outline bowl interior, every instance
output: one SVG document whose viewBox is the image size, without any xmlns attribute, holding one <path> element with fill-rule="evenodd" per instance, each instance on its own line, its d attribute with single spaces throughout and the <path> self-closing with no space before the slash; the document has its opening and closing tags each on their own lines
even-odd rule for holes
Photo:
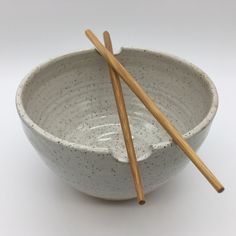
<svg viewBox="0 0 236 236">
<path fill-rule="evenodd" d="M 117 158 L 126 159 L 126 153 L 110 79 L 106 63 L 94 49 L 64 56 L 45 64 L 31 74 L 24 82 L 24 86 L 22 90 L 22 104 L 26 113 L 30 119 L 42 129 L 55 136 L 72 143 L 76 143 L 91 149 L 109 149 Z M 124 49 L 116 56 L 168 117 L 182 134 L 186 134 L 199 124 L 207 115 L 212 104 L 212 93 L 209 84 L 204 78 L 201 72 L 190 65 L 172 57 L 163 54 L 134 49 Z M 122 85 L 138 160 L 143 159 L 150 154 L 151 146 L 169 140 L 169 137 L 143 105 L 122 81 Z"/>
</svg>

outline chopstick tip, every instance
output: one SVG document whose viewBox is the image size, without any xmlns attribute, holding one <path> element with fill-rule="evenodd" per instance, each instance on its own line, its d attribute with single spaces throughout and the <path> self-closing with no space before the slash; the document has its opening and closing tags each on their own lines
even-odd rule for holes
<svg viewBox="0 0 236 236">
<path fill-rule="evenodd" d="M 107 30 L 103 32 L 104 37 L 105 35 L 109 35 L 109 32 Z"/>
<path fill-rule="evenodd" d="M 223 192 L 225 188 L 223 186 L 217 190 L 218 193 L 222 193 Z"/>
<path fill-rule="evenodd" d="M 86 29 L 85 32 L 86 35 L 90 34 L 92 31 L 90 29 Z"/>
<path fill-rule="evenodd" d="M 144 205 L 146 203 L 145 200 L 140 200 L 139 203 L 139 205 Z"/>
</svg>

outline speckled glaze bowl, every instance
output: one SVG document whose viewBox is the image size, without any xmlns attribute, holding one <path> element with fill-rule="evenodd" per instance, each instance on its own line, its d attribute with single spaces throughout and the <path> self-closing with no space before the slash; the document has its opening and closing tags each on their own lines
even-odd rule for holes
<svg viewBox="0 0 236 236">
<path fill-rule="evenodd" d="M 56 58 L 36 68 L 22 81 L 17 91 L 16 100 L 17 109 L 23 124 L 24 131 L 32 144 L 46 163 L 54 172 L 71 185 L 83 193 L 105 199 L 116 200 L 130 199 L 136 196 L 118 117 L 111 84 L 106 63 L 94 49 L 70 54 Z M 150 96 L 184 136 L 193 148 L 197 149 L 205 139 L 217 109 L 218 102 L 216 88 L 206 74 L 193 65 L 178 58 L 161 53 L 138 49 L 123 48 L 120 53 L 116 55 L 120 61 L 143 87 Z M 151 192 L 177 173 L 188 163 L 188 159 L 172 141 L 164 130 L 129 89 L 122 83 L 125 99 L 145 193 Z"/>
</svg>

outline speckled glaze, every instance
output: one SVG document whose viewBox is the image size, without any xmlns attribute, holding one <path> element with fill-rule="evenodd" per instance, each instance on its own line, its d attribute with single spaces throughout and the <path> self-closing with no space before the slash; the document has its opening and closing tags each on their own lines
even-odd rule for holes
<svg viewBox="0 0 236 236">
<path fill-rule="evenodd" d="M 32 71 L 21 83 L 17 91 L 16 100 L 17 109 L 27 136 L 32 144 L 49 167 L 64 180 L 81 192 L 104 199 L 117 200 L 130 199 L 136 196 L 118 117 L 112 88 L 106 63 L 94 49 L 70 54 L 51 60 Z M 195 150 L 200 146 L 206 136 L 217 109 L 218 102 L 216 88 L 206 74 L 191 64 L 172 56 L 145 50 L 124 48 L 116 56 L 134 77 L 185 137 Z M 122 83 L 131 128 L 145 193 L 151 192 L 177 173 L 188 163 L 188 159 L 173 142 L 158 123 L 129 89 Z"/>
</svg>

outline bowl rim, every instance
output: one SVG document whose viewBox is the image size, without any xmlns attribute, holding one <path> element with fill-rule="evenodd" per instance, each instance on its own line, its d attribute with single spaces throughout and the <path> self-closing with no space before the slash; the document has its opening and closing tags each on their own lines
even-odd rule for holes
<svg viewBox="0 0 236 236">
<path fill-rule="evenodd" d="M 34 131 L 39 135 L 44 138 L 50 141 L 64 146 L 69 148 L 86 152 L 94 152 L 104 154 L 112 154 L 112 150 L 108 148 L 96 148 L 77 143 L 70 142 L 64 139 L 58 137 L 45 130 L 35 123 L 28 115 L 24 108 L 22 97 L 24 90 L 31 79 L 39 72 L 51 64 L 70 57 L 78 55 L 81 55 L 96 51 L 96 49 L 88 49 L 86 50 L 78 51 L 65 54 L 48 60 L 29 72 L 22 80 L 19 85 L 17 89 L 15 100 L 17 111 L 21 119 L 25 125 Z M 190 138 L 204 129 L 209 125 L 215 116 L 216 112 L 218 108 L 218 94 L 216 88 L 214 84 L 207 74 L 199 68 L 186 60 L 174 55 L 167 53 L 159 51 L 155 51 L 147 49 L 136 48 L 126 47 L 121 47 L 120 51 L 114 55 L 122 54 L 125 51 L 133 51 L 144 52 L 169 59 L 173 60 L 188 67 L 194 71 L 200 74 L 202 78 L 206 83 L 208 87 L 212 97 L 211 105 L 207 114 L 200 123 L 198 123 L 195 127 L 183 134 L 183 136 L 186 140 Z M 173 142 L 171 138 L 167 141 L 164 141 L 157 144 L 150 145 L 152 149 L 160 149 L 165 148 L 172 145 Z M 138 161 L 142 161 L 140 158 Z"/>
</svg>

